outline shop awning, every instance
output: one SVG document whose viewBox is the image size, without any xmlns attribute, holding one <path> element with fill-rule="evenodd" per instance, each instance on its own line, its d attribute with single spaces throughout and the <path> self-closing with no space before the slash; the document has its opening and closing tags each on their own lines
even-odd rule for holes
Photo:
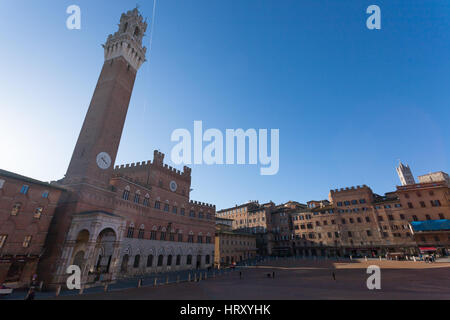
<svg viewBox="0 0 450 320">
<path fill-rule="evenodd" d="M 420 251 L 435 251 L 438 250 L 434 247 L 419 247 Z"/>
<path fill-rule="evenodd" d="M 414 221 L 410 223 L 414 231 L 416 232 L 445 231 L 450 230 L 450 220 L 448 219 L 443 219 L 441 220 L 434 220 L 418 221 Z"/>
</svg>

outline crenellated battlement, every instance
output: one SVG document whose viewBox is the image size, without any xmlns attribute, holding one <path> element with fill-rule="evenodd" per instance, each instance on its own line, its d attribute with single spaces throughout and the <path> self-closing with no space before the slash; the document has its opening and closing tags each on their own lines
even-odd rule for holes
<svg viewBox="0 0 450 320">
<path fill-rule="evenodd" d="M 118 165 L 115 166 L 114 170 L 127 169 L 143 169 L 148 168 L 151 166 L 152 162 L 149 160 L 147 161 L 140 162 L 128 164 Z"/>
<path fill-rule="evenodd" d="M 155 166 L 158 166 L 166 170 L 170 174 L 182 177 L 190 177 L 191 175 L 191 169 L 185 166 L 183 170 L 183 172 L 164 163 L 165 154 L 155 149 L 154 154 L 154 160 L 153 162 Z"/>
<path fill-rule="evenodd" d="M 192 169 L 186 166 L 184 166 L 182 175 L 189 177 L 191 177 L 191 175 Z"/>
<path fill-rule="evenodd" d="M 180 175 L 184 174 L 179 170 L 177 169 L 167 165 L 166 163 L 164 166 L 164 168 L 171 172 L 176 174 Z"/>
<path fill-rule="evenodd" d="M 165 155 L 157 150 L 154 150 L 154 161 L 153 161 L 155 165 L 164 166 L 164 159 Z"/>
<path fill-rule="evenodd" d="M 192 200 L 190 200 L 189 204 L 194 205 L 204 207 L 208 209 L 214 209 L 215 211 L 216 206 L 214 205 L 205 203 Z"/>
<path fill-rule="evenodd" d="M 370 188 L 366 185 L 356 185 L 358 186 L 354 186 L 342 188 L 338 189 L 330 190 L 331 195 L 332 194 L 340 192 L 344 192 L 351 191 L 367 189 L 370 190 Z"/>
<path fill-rule="evenodd" d="M 139 162 L 135 163 L 125 164 L 115 166 L 114 171 L 116 173 L 121 173 L 129 171 L 140 170 L 150 170 L 156 167 L 160 170 L 162 169 L 171 175 L 177 177 L 190 178 L 192 170 L 188 167 L 184 165 L 183 171 L 181 171 L 164 163 L 165 154 L 155 150 L 154 153 L 154 157 L 153 161 L 148 160 L 148 161 Z"/>
</svg>

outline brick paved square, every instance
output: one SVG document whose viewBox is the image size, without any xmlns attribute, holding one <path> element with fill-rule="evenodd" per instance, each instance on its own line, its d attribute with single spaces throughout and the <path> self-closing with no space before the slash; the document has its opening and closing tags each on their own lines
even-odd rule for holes
<svg viewBox="0 0 450 320">
<path fill-rule="evenodd" d="M 199 282 L 187 282 L 156 287 L 150 287 L 131 289 L 106 293 L 67 297 L 62 297 L 58 299 L 96 299 L 103 300 L 107 299 L 168 300 L 271 300 L 330 299 L 450 299 L 450 263 L 439 263 L 429 264 L 422 262 L 390 261 L 371 260 L 367 261 L 345 261 L 305 260 L 282 259 L 274 261 L 270 261 L 257 266 L 239 269 L 229 274 Z M 381 269 L 381 290 L 368 290 L 366 284 L 368 276 L 366 270 L 369 265 L 378 265 Z M 336 281 L 331 275 L 335 271 Z M 271 276 L 275 271 L 275 279 Z M 242 271 L 242 280 L 239 276 Z"/>
</svg>

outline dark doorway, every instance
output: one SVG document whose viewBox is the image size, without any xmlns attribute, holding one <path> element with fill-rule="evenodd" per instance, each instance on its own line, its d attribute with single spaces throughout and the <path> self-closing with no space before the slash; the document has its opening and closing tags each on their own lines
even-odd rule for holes
<svg viewBox="0 0 450 320">
<path fill-rule="evenodd" d="M 21 276 L 26 263 L 25 261 L 14 261 L 11 265 L 9 269 L 6 277 L 5 282 L 16 282 L 20 281 Z"/>
</svg>

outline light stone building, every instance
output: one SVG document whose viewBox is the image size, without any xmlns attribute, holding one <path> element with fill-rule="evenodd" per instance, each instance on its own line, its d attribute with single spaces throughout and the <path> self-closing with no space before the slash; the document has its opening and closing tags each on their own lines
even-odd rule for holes
<svg viewBox="0 0 450 320">
<path fill-rule="evenodd" d="M 413 175 L 409 166 L 404 164 L 400 162 L 399 166 L 396 169 L 397 172 L 402 186 L 415 184 L 414 176 Z"/>
</svg>

